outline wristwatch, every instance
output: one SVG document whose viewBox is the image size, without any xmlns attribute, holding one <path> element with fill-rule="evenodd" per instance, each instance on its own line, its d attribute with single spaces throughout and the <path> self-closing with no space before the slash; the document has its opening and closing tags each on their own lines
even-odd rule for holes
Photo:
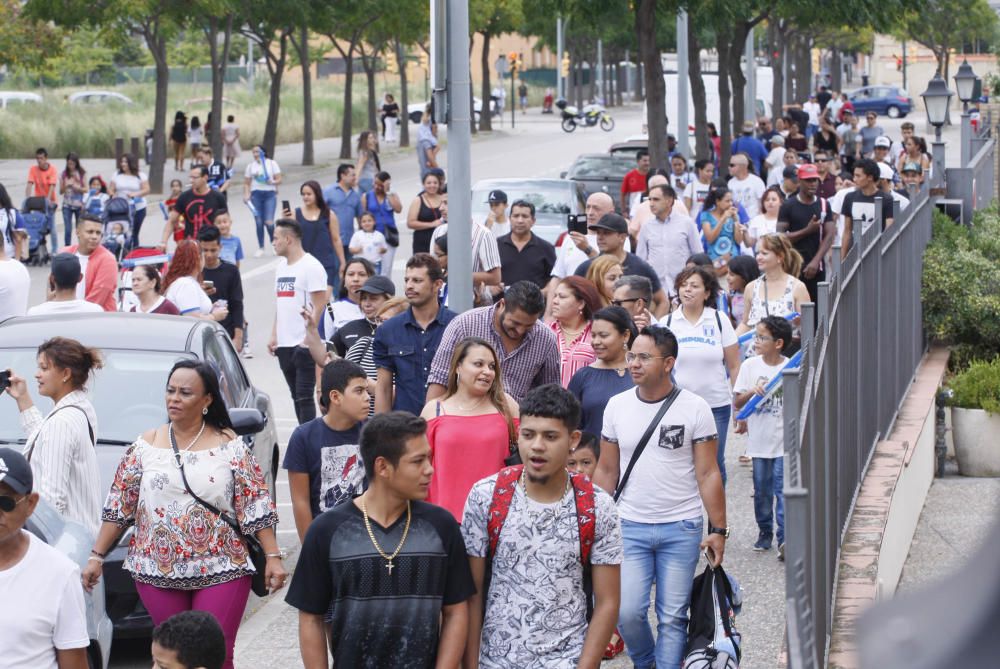
<svg viewBox="0 0 1000 669">
<path fill-rule="evenodd" d="M 709 524 L 708 534 L 719 534 L 728 539 L 730 535 L 730 528 L 727 526 L 722 528 L 714 527 Z"/>
</svg>

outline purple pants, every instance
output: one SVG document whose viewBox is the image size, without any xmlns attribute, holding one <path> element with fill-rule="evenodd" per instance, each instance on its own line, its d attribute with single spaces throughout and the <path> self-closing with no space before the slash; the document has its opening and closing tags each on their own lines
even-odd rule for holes
<svg viewBox="0 0 1000 669">
<path fill-rule="evenodd" d="M 198 610 L 209 612 L 217 619 L 224 633 L 226 644 L 226 660 L 222 669 L 233 669 L 233 652 L 238 629 L 245 609 L 251 586 L 251 576 L 244 576 L 232 581 L 196 590 L 167 589 L 136 582 L 137 591 L 155 626 L 174 615 L 183 611 Z"/>
</svg>

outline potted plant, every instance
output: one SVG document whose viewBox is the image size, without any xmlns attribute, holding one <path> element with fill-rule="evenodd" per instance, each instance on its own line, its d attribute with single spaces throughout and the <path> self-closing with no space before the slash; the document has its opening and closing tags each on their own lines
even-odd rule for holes
<svg viewBox="0 0 1000 669">
<path fill-rule="evenodd" d="M 950 379 L 948 386 L 952 393 L 950 401 L 952 412 L 953 440 L 960 473 L 967 476 L 990 477 L 1000 477 L 1000 446 L 997 442 L 997 436 L 1000 432 L 1000 356 L 988 362 L 976 361 Z"/>
</svg>

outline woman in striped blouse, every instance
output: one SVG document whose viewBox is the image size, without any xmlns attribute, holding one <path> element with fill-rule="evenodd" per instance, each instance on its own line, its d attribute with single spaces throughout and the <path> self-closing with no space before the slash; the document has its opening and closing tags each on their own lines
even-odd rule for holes
<svg viewBox="0 0 1000 669">
<path fill-rule="evenodd" d="M 23 453 L 31 465 L 36 487 L 41 496 L 65 518 L 80 523 L 96 534 L 100 524 L 102 496 L 96 450 L 97 420 L 96 413 L 84 389 L 92 371 L 102 366 L 100 353 L 72 339 L 56 337 L 44 342 L 37 350 L 37 369 L 35 377 L 40 395 L 52 399 L 55 405 L 45 418 L 33 402 L 25 379 L 12 372 L 7 392 L 17 401 L 22 427 L 27 437 Z"/>
<path fill-rule="evenodd" d="M 549 325 L 556 334 L 560 357 L 560 369 L 561 385 L 565 388 L 576 371 L 588 366 L 597 359 L 591 344 L 591 321 L 593 314 L 601 305 L 599 293 L 593 283 L 581 277 L 570 275 L 563 279 L 557 286 L 552 298 L 552 321 Z"/>
</svg>

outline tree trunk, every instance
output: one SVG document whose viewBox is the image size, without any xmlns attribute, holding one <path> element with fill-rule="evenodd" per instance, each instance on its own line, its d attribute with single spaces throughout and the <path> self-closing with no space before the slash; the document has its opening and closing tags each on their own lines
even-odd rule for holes
<svg viewBox="0 0 1000 669">
<path fill-rule="evenodd" d="M 213 125 L 207 138 L 218 161 L 223 159 L 223 148 L 221 128 L 223 120 L 222 116 L 223 110 L 222 102 L 225 78 L 229 57 L 232 32 L 233 18 L 230 14 L 226 19 L 222 32 L 223 36 L 223 43 L 220 50 L 218 43 L 219 27 L 219 19 L 215 17 L 209 17 L 206 30 L 206 35 L 210 48 L 212 93 L 211 110 Z"/>
<path fill-rule="evenodd" d="M 623 88 L 625 88 L 623 79 L 624 79 L 621 67 L 620 62 L 615 62 L 616 83 L 615 88 L 616 106 L 623 106 Z"/>
<path fill-rule="evenodd" d="M 797 51 L 795 80 L 796 88 L 796 95 L 792 102 L 803 103 L 807 101 L 812 88 L 810 43 L 810 38 L 806 35 L 800 35 L 795 42 Z"/>
<path fill-rule="evenodd" d="M 409 133 L 408 96 L 408 86 L 405 55 L 403 47 L 398 37 L 394 42 L 397 63 L 399 68 L 400 80 L 400 100 L 399 127 L 399 147 L 409 147 Z"/>
<path fill-rule="evenodd" d="M 695 21 L 689 17 L 688 26 L 688 74 L 690 85 L 690 93 L 694 109 L 694 126 L 696 130 L 695 145 L 695 154 L 697 158 L 709 158 L 711 154 L 710 141 L 707 131 L 707 109 L 706 88 L 702 77 L 700 56 L 701 46 L 699 42 Z"/>
<path fill-rule="evenodd" d="M 482 37 L 481 66 L 482 72 L 481 93 L 482 105 L 483 107 L 479 122 L 479 130 L 484 131 L 492 131 L 492 121 L 491 114 L 492 110 L 491 91 L 490 50 L 491 34 L 487 30 L 479 33 Z"/>
<path fill-rule="evenodd" d="M 353 53 L 357 44 L 357 35 L 352 36 L 346 53 L 339 44 L 335 35 L 330 34 L 329 37 L 345 61 L 345 81 L 343 115 L 341 134 L 341 142 L 339 158 L 348 159 L 352 156 L 351 145 L 353 104 Z"/>
<path fill-rule="evenodd" d="M 742 58 L 748 32 L 746 23 L 736 25 L 733 35 L 733 39 L 729 53 L 729 74 L 732 87 L 733 127 L 732 135 L 735 137 L 740 135 L 742 131 L 742 125 L 747 116 L 745 95 L 747 79 L 742 67 Z M 751 61 L 749 65 L 752 71 L 754 65 Z"/>
<path fill-rule="evenodd" d="M 644 76 L 646 91 L 646 106 L 651 168 L 669 169 L 669 165 L 666 136 L 666 127 L 664 121 L 666 116 L 665 101 L 665 88 L 659 51 L 656 39 L 656 0 L 639 0 L 636 7 L 635 28 L 639 44 L 639 51 L 644 68 Z"/>
<path fill-rule="evenodd" d="M 268 155 L 273 157 L 277 141 L 277 127 L 280 108 L 281 84 L 287 61 L 288 40 L 290 35 L 288 30 L 284 30 L 278 36 L 279 52 L 276 56 L 266 47 L 262 46 L 265 53 L 270 77 L 270 86 L 268 108 L 264 134 L 262 143 Z"/>
<path fill-rule="evenodd" d="M 718 73 L 718 89 L 720 108 L 720 119 L 719 130 L 721 141 L 719 160 L 720 170 L 727 166 L 729 161 L 732 137 L 731 97 L 730 82 L 730 51 L 733 47 L 727 35 L 720 31 L 717 35 Z"/>
<path fill-rule="evenodd" d="M 769 21 L 767 35 L 772 73 L 772 112 L 774 116 L 780 116 L 784 100 L 784 71 L 783 46 L 785 42 L 783 34 L 783 20 Z"/>
<path fill-rule="evenodd" d="M 305 25 L 299 28 L 299 35 L 297 39 L 293 38 L 293 45 L 297 50 L 302 71 L 303 83 L 303 142 L 302 165 L 307 166 L 314 165 L 313 105 L 311 87 L 311 62 L 309 52 L 308 29 Z"/>
<path fill-rule="evenodd" d="M 842 72 L 843 68 L 842 57 L 842 51 L 835 45 L 831 51 L 831 81 L 830 90 L 835 91 L 839 93 L 842 89 Z"/>
<path fill-rule="evenodd" d="M 164 167 L 166 159 L 166 120 L 168 99 L 169 68 L 167 60 L 166 41 L 157 23 L 152 26 L 148 24 L 144 27 L 144 37 L 155 64 L 156 78 L 154 112 L 154 125 L 152 163 L 149 167 L 149 179 L 150 191 L 157 194 L 163 192 L 164 176 Z"/>
<path fill-rule="evenodd" d="M 363 43 L 359 42 L 358 48 L 366 78 L 367 94 L 367 105 L 366 105 L 368 129 L 374 130 L 378 127 L 376 101 L 375 82 L 377 62 L 377 54 L 382 50 L 373 46 L 370 51 L 366 51 Z"/>
</svg>

